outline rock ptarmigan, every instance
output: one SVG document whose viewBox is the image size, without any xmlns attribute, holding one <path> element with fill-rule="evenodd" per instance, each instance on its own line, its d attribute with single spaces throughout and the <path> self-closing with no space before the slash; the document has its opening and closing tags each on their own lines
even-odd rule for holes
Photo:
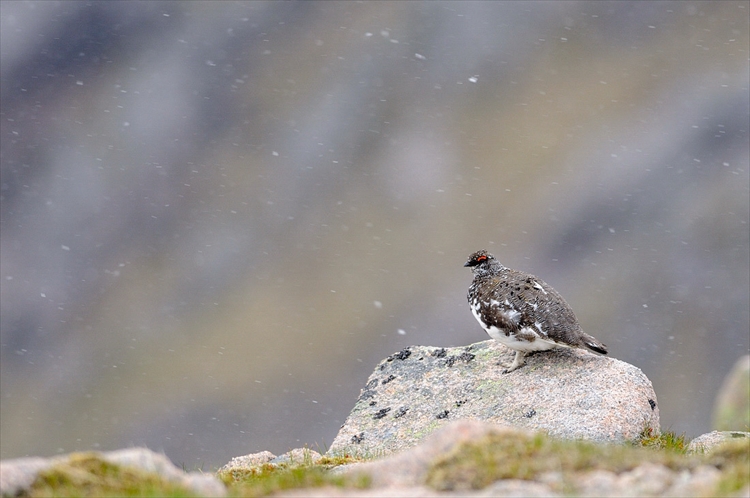
<svg viewBox="0 0 750 498">
<path fill-rule="evenodd" d="M 507 268 L 497 261 L 493 255 L 483 249 L 472 254 L 464 266 L 472 268 L 474 278 L 468 292 L 468 300 L 473 314 L 490 337 L 516 351 L 516 355 L 511 365 L 505 367 L 504 373 L 512 372 L 525 364 L 524 356 L 527 352 L 548 350 L 557 347 L 586 348 L 601 354 L 608 354 L 607 347 L 595 338 L 583 332 L 572 309 L 559 293 L 546 283 L 532 275 Z"/>
</svg>

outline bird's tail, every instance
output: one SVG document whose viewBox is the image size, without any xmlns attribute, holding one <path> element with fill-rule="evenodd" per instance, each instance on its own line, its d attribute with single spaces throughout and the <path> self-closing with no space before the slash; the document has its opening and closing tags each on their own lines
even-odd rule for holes
<svg viewBox="0 0 750 498">
<path fill-rule="evenodd" d="M 608 354 L 607 346 L 602 343 L 592 336 L 582 332 L 582 340 L 583 344 L 589 349 L 596 352 L 604 355 Z"/>
</svg>

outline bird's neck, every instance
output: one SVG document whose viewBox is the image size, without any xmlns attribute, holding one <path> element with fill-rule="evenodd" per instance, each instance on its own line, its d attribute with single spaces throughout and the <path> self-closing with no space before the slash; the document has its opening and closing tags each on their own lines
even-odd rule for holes
<svg viewBox="0 0 750 498">
<path fill-rule="evenodd" d="M 492 262 L 474 267 L 473 269 L 475 278 L 482 278 L 495 276 L 499 274 L 500 272 L 506 268 L 500 263 L 496 261 L 492 261 Z"/>
</svg>

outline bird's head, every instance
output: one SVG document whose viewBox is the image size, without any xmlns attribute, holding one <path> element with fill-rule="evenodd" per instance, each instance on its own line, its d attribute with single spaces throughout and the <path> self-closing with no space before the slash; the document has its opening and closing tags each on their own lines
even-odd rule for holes
<svg viewBox="0 0 750 498">
<path fill-rule="evenodd" d="M 486 265 L 490 263 L 495 260 L 494 256 L 485 250 L 481 250 L 472 254 L 464 265 L 464 267 L 475 267 L 481 265 Z"/>
<path fill-rule="evenodd" d="M 464 267 L 470 267 L 475 276 L 480 276 L 493 275 L 504 269 L 504 266 L 497 261 L 494 256 L 485 250 L 481 250 L 472 254 L 464 265 Z"/>
</svg>

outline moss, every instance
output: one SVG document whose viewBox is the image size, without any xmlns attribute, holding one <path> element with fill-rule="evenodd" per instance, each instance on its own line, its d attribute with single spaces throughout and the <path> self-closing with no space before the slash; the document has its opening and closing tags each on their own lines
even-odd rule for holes
<svg viewBox="0 0 750 498">
<path fill-rule="evenodd" d="M 503 434 L 491 434 L 482 439 L 465 443 L 449 454 L 437 460 L 431 467 L 428 473 L 427 484 L 438 490 L 469 489 L 480 489 L 499 479 L 515 479 L 532 480 L 545 472 L 562 472 L 565 477 L 579 471 L 603 469 L 618 473 L 630 470 L 645 462 L 657 462 L 674 469 L 691 468 L 697 461 L 673 452 L 656 452 L 641 448 L 635 448 L 623 445 L 605 445 L 588 442 L 559 440 L 540 434 L 507 433 Z"/>
<path fill-rule="evenodd" d="M 39 474 L 27 493 L 22 496 L 35 497 L 65 497 L 69 496 L 94 497 L 136 496 L 141 497 L 187 497 L 192 495 L 188 490 L 163 479 L 156 474 L 141 471 L 128 467 L 122 467 L 108 462 L 91 453 L 72 455 L 69 461 L 57 465 Z"/>
<path fill-rule="evenodd" d="M 745 439 L 730 441 L 710 453 L 701 455 L 686 455 L 687 442 L 685 436 L 668 432 L 656 435 L 645 431 L 643 437 L 635 445 L 610 445 L 579 441 L 568 441 L 551 438 L 542 434 L 530 435 L 512 432 L 503 434 L 494 433 L 483 438 L 460 445 L 450 453 L 437 459 L 428 471 L 427 484 L 438 490 L 454 490 L 481 489 L 499 479 L 538 480 L 543 473 L 553 472 L 562 474 L 561 489 L 556 490 L 565 493 L 574 493 L 576 478 L 579 473 L 595 470 L 606 470 L 617 474 L 628 471 L 642 464 L 649 463 L 661 464 L 673 470 L 693 469 L 699 465 L 711 465 L 721 470 L 721 477 L 714 494 L 726 496 L 750 487 L 750 441 Z"/>
</svg>

